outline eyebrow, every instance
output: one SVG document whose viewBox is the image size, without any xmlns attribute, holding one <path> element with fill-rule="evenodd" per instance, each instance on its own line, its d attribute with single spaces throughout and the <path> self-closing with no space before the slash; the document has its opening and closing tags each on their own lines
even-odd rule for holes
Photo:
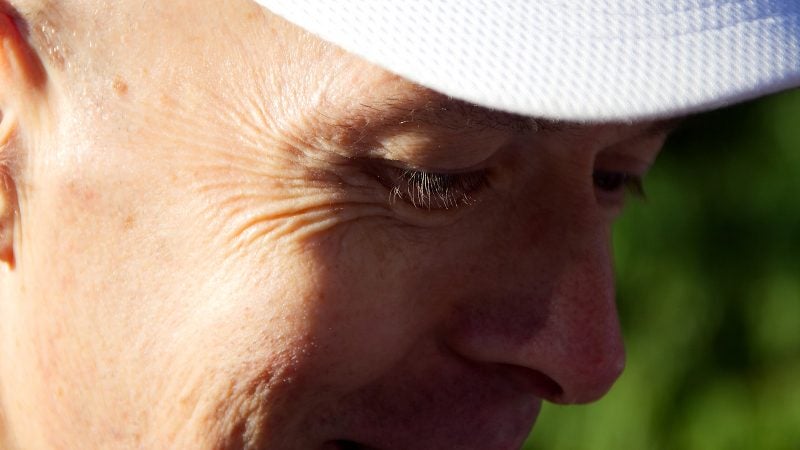
<svg viewBox="0 0 800 450">
<path fill-rule="evenodd" d="M 687 119 L 687 117 L 673 117 L 675 118 L 670 118 L 656 121 L 649 127 L 645 130 L 643 134 L 647 136 L 657 135 L 662 134 L 669 134 L 673 132 L 683 124 Z"/>
<path fill-rule="evenodd" d="M 502 130 L 518 133 L 534 132 L 542 128 L 542 123 L 531 117 L 487 108 L 428 90 L 424 95 L 392 96 L 371 103 L 365 102 L 358 103 L 357 107 L 347 113 L 339 123 L 352 126 L 367 126 L 371 125 L 386 126 L 427 126 L 452 131 L 467 131 Z"/>
<path fill-rule="evenodd" d="M 488 108 L 455 98 L 424 88 L 406 94 L 386 97 L 379 100 L 370 102 L 364 101 L 357 104 L 337 119 L 322 114 L 327 120 L 333 120 L 336 127 L 342 127 L 353 134 L 363 136 L 370 130 L 376 128 L 418 127 L 425 126 L 455 132 L 479 132 L 489 130 L 498 130 L 518 134 L 527 134 L 542 131 L 552 132 L 577 131 L 600 123 L 564 121 L 545 119 Z M 656 120 L 635 136 L 639 138 L 668 134 L 685 121 L 684 117 Z M 621 125 L 634 125 L 634 122 L 617 122 Z"/>
</svg>

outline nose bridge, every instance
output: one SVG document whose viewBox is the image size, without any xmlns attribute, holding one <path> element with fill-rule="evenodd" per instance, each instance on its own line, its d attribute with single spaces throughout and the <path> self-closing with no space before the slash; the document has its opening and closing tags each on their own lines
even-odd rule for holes
<svg viewBox="0 0 800 450">
<path fill-rule="evenodd" d="M 554 402 L 567 403 L 592 401 L 606 392 L 620 374 L 624 363 L 624 354 L 615 303 L 608 227 L 602 217 L 576 217 L 570 211 L 559 212 L 550 211 L 548 222 L 537 226 L 533 236 L 529 227 L 513 240 L 520 245 L 509 245 L 498 256 L 508 262 L 493 288 L 483 290 L 480 298 L 472 300 L 458 334 L 458 350 L 473 359 L 488 363 L 495 363 L 525 368 L 538 379 L 544 374 L 558 389 L 540 389 L 538 394 Z"/>
</svg>

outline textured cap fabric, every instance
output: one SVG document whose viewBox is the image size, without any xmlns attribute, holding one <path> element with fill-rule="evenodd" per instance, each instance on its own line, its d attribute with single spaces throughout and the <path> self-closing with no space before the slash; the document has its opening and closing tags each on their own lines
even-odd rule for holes
<svg viewBox="0 0 800 450">
<path fill-rule="evenodd" d="M 268 9 L 307 30 L 398 75 L 445 94 L 488 107 L 545 118 L 594 121 L 627 120 L 679 115 L 713 108 L 794 87 L 800 85 L 800 0 L 334 0 L 255 0 Z"/>
</svg>

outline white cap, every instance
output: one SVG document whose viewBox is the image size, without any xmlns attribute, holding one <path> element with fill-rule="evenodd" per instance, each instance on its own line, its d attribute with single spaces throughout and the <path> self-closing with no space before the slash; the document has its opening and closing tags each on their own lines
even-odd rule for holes
<svg viewBox="0 0 800 450">
<path fill-rule="evenodd" d="M 442 93 L 484 106 L 543 118 L 596 121 L 627 120 L 672 116 L 713 108 L 783 90 L 800 85 L 800 0 L 322 0 L 255 0 L 268 9 L 307 30 L 398 75 Z"/>
</svg>

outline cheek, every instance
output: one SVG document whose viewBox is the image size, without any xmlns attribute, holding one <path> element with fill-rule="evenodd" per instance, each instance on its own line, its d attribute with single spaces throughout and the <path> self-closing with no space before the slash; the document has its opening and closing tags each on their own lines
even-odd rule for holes
<svg viewBox="0 0 800 450">
<path fill-rule="evenodd" d="M 29 416 L 38 417 L 50 440 L 69 443 L 70 431 L 92 428 L 98 439 L 150 439 L 155 448 L 167 446 L 159 440 L 171 435 L 184 435 L 203 443 L 231 433 L 246 411 L 259 411 L 258 396 L 297 377 L 303 361 L 314 353 L 320 319 L 316 317 L 315 306 L 329 301 L 326 289 L 331 284 L 309 253 L 288 244 L 265 246 L 263 241 L 232 251 L 212 221 L 205 220 L 194 194 L 183 189 L 192 180 L 170 178 L 163 169 L 130 165 L 111 181 L 104 176 L 110 168 L 94 171 L 86 166 L 79 177 L 53 172 L 31 197 L 22 219 L 24 229 L 18 268 L 21 275 L 13 314 L 20 319 L 13 329 L 3 329 L 21 343 L 17 368 L 4 367 L 4 373 L 16 372 L 30 391 L 20 402 L 40 406 Z M 85 419 L 83 426 L 72 425 Z"/>
<path fill-rule="evenodd" d="M 30 370 L 38 381 L 40 401 L 57 411 L 50 427 L 53 437 L 90 426 L 120 440 L 137 436 L 157 448 L 176 436 L 186 436 L 186 447 L 197 447 L 190 442 L 222 442 L 247 422 L 265 422 L 261 429 L 285 429 L 319 406 L 384 376 L 422 339 L 434 333 L 464 290 L 453 286 L 476 270 L 491 272 L 484 254 L 498 242 L 489 217 L 475 225 L 426 230 L 404 225 L 391 218 L 385 205 L 359 197 L 355 188 L 346 197 L 318 186 L 330 186 L 325 179 L 307 180 L 306 174 L 266 164 L 229 157 L 200 161 L 185 154 L 129 157 L 116 153 L 113 160 L 82 161 L 80 177 L 68 171 L 50 174 L 38 190 L 25 221 L 30 225 L 20 266 L 34 268 L 24 283 L 30 327 L 18 334 L 37 344 L 29 352 L 42 357 Z M 72 428 L 57 418 L 86 418 L 86 427 Z"/>
<path fill-rule="evenodd" d="M 287 417 L 298 420 L 317 406 L 380 376 L 425 332 L 441 303 L 432 302 L 423 280 L 436 248 L 407 245 L 386 215 L 386 206 L 308 188 L 303 179 L 283 170 L 282 178 L 234 164 L 178 164 L 178 158 L 137 158 L 116 154 L 103 161 L 83 161 L 79 176 L 68 170 L 50 172 L 31 199 L 24 221 L 27 226 L 19 265 L 25 274 L 19 293 L 26 320 L 15 335 L 31 344 L 24 353 L 40 356 L 25 369 L 37 392 L 35 404 L 45 404 L 54 414 L 45 420 L 52 440 L 68 440 L 70 430 L 92 428 L 106 441 L 147 440 L 156 447 L 179 435 L 193 442 L 223 441 L 249 420 L 267 422 L 263 429 L 281 429 Z M 85 427 L 74 427 L 60 418 L 86 419 Z"/>
<path fill-rule="evenodd" d="M 460 294 L 454 287 L 473 269 L 480 248 L 487 243 L 474 233 L 475 228 L 435 229 L 416 229 L 391 219 L 367 218 L 334 228 L 304 241 L 304 246 L 316 271 L 315 281 L 320 300 L 313 305 L 316 316 L 313 332 L 321 344 L 321 361 L 326 365 L 324 372 L 343 391 L 365 385 L 394 368 L 420 340 L 431 338 L 451 311 Z"/>
</svg>

